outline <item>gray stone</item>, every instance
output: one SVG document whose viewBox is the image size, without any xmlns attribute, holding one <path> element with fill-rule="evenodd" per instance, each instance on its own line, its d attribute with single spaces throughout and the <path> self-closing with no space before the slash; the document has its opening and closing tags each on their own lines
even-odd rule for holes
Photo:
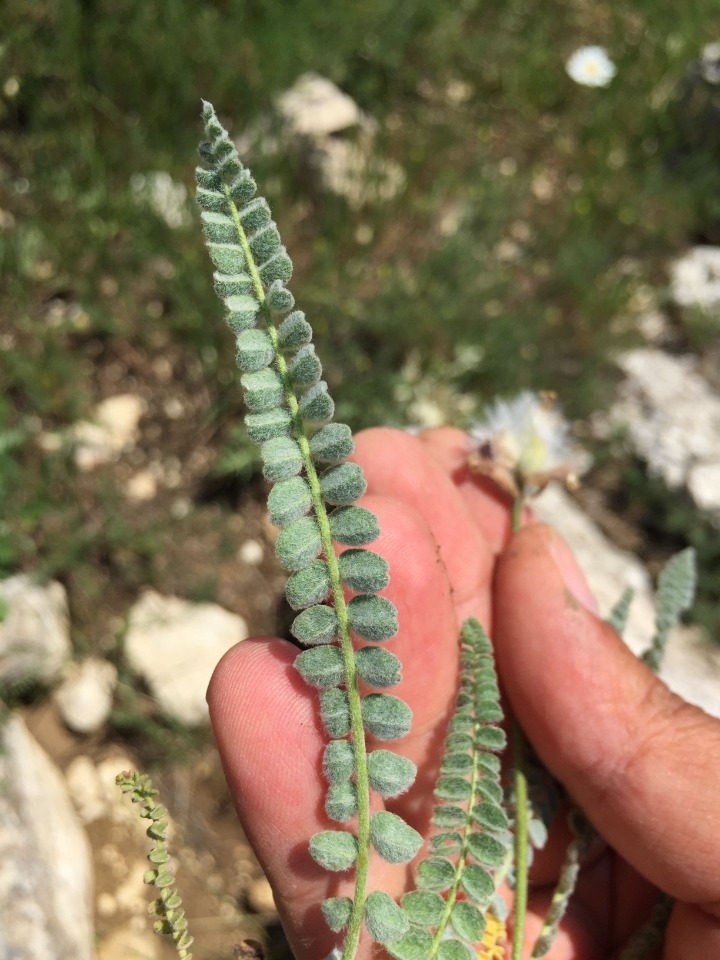
<svg viewBox="0 0 720 960">
<path fill-rule="evenodd" d="M 89 843 L 68 796 L 62 776 L 32 737 L 18 717 L 11 717 L 0 732 L 0 833 L 0 960 L 93 960 L 92 902 L 92 871 Z"/>
<path fill-rule="evenodd" d="M 129 666 L 146 681 L 164 713 L 190 725 L 206 722 L 208 715 L 205 695 L 210 678 L 218 661 L 227 650 L 248 636 L 247 626 L 243 618 L 227 611 L 214 603 L 193 604 L 177 598 L 162 596 L 148 589 L 131 609 L 125 643 L 125 653 Z"/>
<path fill-rule="evenodd" d="M 660 475 L 670 489 L 686 486 L 699 508 L 720 513 L 720 485 L 716 482 L 720 472 L 720 398 L 698 371 L 697 361 L 691 356 L 673 357 L 659 350 L 647 348 L 631 351 L 622 355 L 618 361 L 627 378 L 619 385 L 617 401 L 613 405 L 604 424 L 625 428 L 638 455 L 647 462 L 651 472 Z"/>
<path fill-rule="evenodd" d="M 67 670 L 65 679 L 54 695 L 59 710 L 65 724 L 76 733 L 87 734 L 97 731 L 103 726 L 110 712 L 117 679 L 117 670 L 113 664 L 100 658 L 89 657 L 80 663 L 72 664 Z"/>
<path fill-rule="evenodd" d="M 74 447 L 75 462 L 80 470 L 88 471 L 117 459 L 123 451 L 133 447 L 137 439 L 139 422 L 145 410 L 144 401 L 139 396 L 132 394 L 120 394 L 106 399 L 95 407 L 91 420 L 79 422 L 72 427 L 70 434 Z"/>
<path fill-rule="evenodd" d="M 34 682 L 51 685 L 58 677 L 63 666 L 69 659 L 71 653 L 66 592 L 60 583 L 53 582 L 42 586 L 26 575 L 19 575 L 0 582 L 0 599 L 7 608 L 7 614 L 0 626 L 0 686 L 15 687 Z"/>
</svg>

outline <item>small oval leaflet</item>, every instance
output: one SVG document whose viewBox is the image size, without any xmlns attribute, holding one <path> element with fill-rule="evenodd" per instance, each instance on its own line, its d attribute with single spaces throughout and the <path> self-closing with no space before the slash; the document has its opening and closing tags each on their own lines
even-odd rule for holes
<svg viewBox="0 0 720 960">
<path fill-rule="evenodd" d="M 290 606 L 296 610 L 309 607 L 327 598 L 331 589 L 329 570 L 325 561 L 317 559 L 290 576 L 286 585 L 286 597 Z"/>
<path fill-rule="evenodd" d="M 298 474 L 303 466 L 302 454 L 298 443 L 292 438 L 285 436 L 269 440 L 261 445 L 261 455 L 264 464 L 263 474 L 266 479 L 272 482 L 279 482 L 290 478 Z"/>
<path fill-rule="evenodd" d="M 245 416 L 245 423 L 249 437 L 256 442 L 262 443 L 273 438 L 289 435 L 292 421 L 288 408 L 278 405 L 275 409 L 258 413 L 250 413 Z"/>
<path fill-rule="evenodd" d="M 309 388 L 299 402 L 300 414 L 306 419 L 313 422 L 321 422 L 332 418 L 334 411 L 334 403 L 327 390 L 327 384 L 324 380 Z"/>
<path fill-rule="evenodd" d="M 357 636 L 372 642 L 383 642 L 396 635 L 398 628 L 397 611 L 393 603 L 386 598 L 373 595 L 358 595 L 350 600 L 347 606 L 348 619 L 352 630 Z"/>
<path fill-rule="evenodd" d="M 236 363 L 243 372 L 254 372 L 266 368 L 274 359 L 275 353 L 269 334 L 264 330 L 254 328 L 242 331 L 237 337 L 236 342 L 237 351 L 236 356 Z"/>
<path fill-rule="evenodd" d="M 320 477 L 320 484 L 323 496 L 327 503 L 334 505 L 348 505 L 353 504 L 365 493 L 367 486 L 361 467 L 353 463 L 345 462 L 328 468 Z"/>
<path fill-rule="evenodd" d="M 426 927 L 436 926 L 442 918 L 445 908 L 445 901 L 438 893 L 428 890 L 416 890 L 405 894 L 402 898 L 401 903 L 402 908 L 411 923 Z"/>
<path fill-rule="evenodd" d="M 468 841 L 469 850 L 471 855 L 478 863 L 493 867 L 501 865 L 504 861 L 507 850 L 506 845 L 489 834 L 476 832 L 471 835 Z"/>
<path fill-rule="evenodd" d="M 461 808 L 453 805 L 443 805 L 434 807 L 433 824 L 442 827 L 450 827 L 464 825 L 467 818 L 465 811 Z"/>
<path fill-rule="evenodd" d="M 335 645 L 326 645 L 314 647 L 301 653 L 296 657 L 294 665 L 305 681 L 318 688 L 327 688 L 336 687 L 343 681 L 345 676 L 343 659 L 341 650 Z"/>
<path fill-rule="evenodd" d="M 380 749 L 370 753 L 367 762 L 369 785 L 382 796 L 386 798 L 395 797 L 403 793 L 411 786 L 415 779 L 417 769 L 414 763 L 408 759 L 392 752 Z"/>
<path fill-rule="evenodd" d="M 443 759 L 441 766 L 441 772 L 449 774 L 466 774 L 471 772 L 473 768 L 473 759 L 468 753 L 447 753 Z"/>
<path fill-rule="evenodd" d="M 450 919 L 455 932 L 464 940 L 470 943 L 480 942 L 485 930 L 486 922 L 480 910 L 472 904 L 466 901 L 459 901 L 453 906 Z"/>
<path fill-rule="evenodd" d="M 476 864 L 466 864 L 462 875 L 461 884 L 463 889 L 469 898 L 475 903 L 485 905 L 491 900 L 495 892 L 495 885 L 492 877 L 484 868 Z"/>
<path fill-rule="evenodd" d="M 358 806 L 357 786 L 353 781 L 347 780 L 343 782 L 331 784 L 326 795 L 325 810 L 330 819 L 340 822 L 345 822 L 356 814 Z"/>
<path fill-rule="evenodd" d="M 484 801 L 474 806 L 472 812 L 473 819 L 478 825 L 484 829 L 496 832 L 501 832 L 509 829 L 507 817 L 505 813 L 500 806 L 490 801 Z"/>
<path fill-rule="evenodd" d="M 370 511 L 363 507 L 358 506 L 340 507 L 331 513 L 329 519 L 331 531 L 333 538 L 342 544 L 352 546 L 361 546 L 369 544 L 378 538 L 380 531 L 377 517 Z"/>
<path fill-rule="evenodd" d="M 381 688 L 392 687 L 400 682 L 402 666 L 400 660 L 392 653 L 384 649 L 376 647 L 365 647 L 355 652 L 355 661 L 358 674 L 363 681 L 370 686 Z"/>
<path fill-rule="evenodd" d="M 461 801 L 466 800 L 470 797 L 472 790 L 471 782 L 459 776 L 441 776 L 437 782 L 435 790 L 435 796 L 441 799 L 455 801 Z"/>
<path fill-rule="evenodd" d="M 444 940 L 439 944 L 437 956 L 438 960 L 477 960 L 482 955 L 476 954 L 473 949 L 457 940 Z"/>
<path fill-rule="evenodd" d="M 281 248 L 281 239 L 275 223 L 272 222 L 248 237 L 250 247 L 253 255 L 257 262 L 263 262 L 275 254 Z"/>
<path fill-rule="evenodd" d="M 309 484 L 304 478 L 298 476 L 276 483 L 271 490 L 268 497 L 268 509 L 271 522 L 277 526 L 284 527 L 308 513 L 312 506 L 312 495 Z"/>
<path fill-rule="evenodd" d="M 310 450 L 314 459 L 320 462 L 339 462 L 348 457 L 354 451 L 354 443 L 350 427 L 341 423 L 330 423 L 320 428 L 313 436 L 310 441 Z"/>
<path fill-rule="evenodd" d="M 284 396 L 284 388 L 282 380 L 277 371 L 269 367 L 253 372 L 241 375 L 241 384 L 243 388 L 245 404 L 249 411 L 256 413 L 279 406 Z"/>
<path fill-rule="evenodd" d="M 374 552 L 366 549 L 350 549 L 343 552 L 338 559 L 341 578 L 344 584 L 354 591 L 361 593 L 375 593 L 385 589 L 389 582 L 389 566 L 385 558 Z"/>
<path fill-rule="evenodd" d="M 354 772 L 355 766 L 354 754 L 352 744 L 346 740 L 332 740 L 325 748 L 323 759 L 323 770 L 328 780 L 332 783 L 341 782 L 350 778 Z"/>
<path fill-rule="evenodd" d="M 423 837 L 400 817 L 386 811 L 379 811 L 370 818 L 370 832 L 372 843 L 376 850 L 385 861 L 392 864 L 407 863 L 413 859 L 422 846 Z"/>
<path fill-rule="evenodd" d="M 277 315 L 283 314 L 293 309 L 295 301 L 293 294 L 285 288 L 281 281 L 274 281 L 270 286 L 266 293 L 266 302 L 272 314 Z"/>
<path fill-rule="evenodd" d="M 280 325 L 278 329 L 278 340 L 279 346 L 283 349 L 288 349 L 298 347 L 310 342 L 312 337 L 312 328 L 305 318 L 304 311 L 297 310 L 290 313 Z"/>
<path fill-rule="evenodd" d="M 397 960 L 429 960 L 432 947 L 433 938 L 426 930 L 411 928 L 409 932 L 399 941 L 387 946 L 388 952 Z"/>
<path fill-rule="evenodd" d="M 363 721 L 368 730 L 377 738 L 381 740 L 392 740 L 401 738 L 407 734 L 411 726 L 412 712 L 405 702 L 398 698 L 385 694 L 369 694 L 362 700 L 362 711 Z"/>
<path fill-rule="evenodd" d="M 258 268 L 258 273 L 264 285 L 268 285 L 274 280 L 278 279 L 286 283 L 291 279 L 293 270 L 292 263 L 283 246 L 278 253 L 277 253 Z"/>
<path fill-rule="evenodd" d="M 381 891 L 373 891 L 367 898 L 365 906 L 365 920 L 369 933 L 375 941 L 384 944 L 389 944 L 398 941 L 409 931 L 410 925 L 407 918 L 401 909 L 390 896 Z"/>
<path fill-rule="evenodd" d="M 481 749 L 496 751 L 502 751 L 505 747 L 507 742 L 507 738 L 504 732 L 501 728 L 492 726 L 480 726 L 475 734 L 475 746 Z"/>
<path fill-rule="evenodd" d="M 301 569 L 317 557 L 322 548 L 320 531 L 316 521 L 311 517 L 303 517 L 290 524 L 281 531 L 276 542 L 275 548 L 276 554 L 282 565 L 287 569 L 293 571 Z"/>
<path fill-rule="evenodd" d="M 439 892 L 449 889 L 454 880 L 455 872 L 452 862 L 446 858 L 436 857 L 431 857 L 421 862 L 418 868 L 418 886 L 423 889 Z"/>
<path fill-rule="evenodd" d="M 310 839 L 310 854 L 319 865 L 330 871 L 340 872 L 350 869 L 356 861 L 358 849 L 357 838 L 349 832 L 329 830 L 317 833 Z"/>
<path fill-rule="evenodd" d="M 296 617 L 291 626 L 291 632 L 301 643 L 312 645 L 329 644 L 338 633 L 339 625 L 335 608 L 322 604 L 318 604 L 304 610 Z"/>
<path fill-rule="evenodd" d="M 323 723 L 330 737 L 335 738 L 345 737 L 349 733 L 351 725 L 351 716 L 348 698 L 345 691 L 335 688 L 331 688 L 320 693 L 320 710 Z"/>
<path fill-rule="evenodd" d="M 329 928 L 334 932 L 339 932 L 348 924 L 351 914 L 353 901 L 348 897 L 326 898 L 322 903 L 321 907 L 324 917 Z"/>
<path fill-rule="evenodd" d="M 293 382 L 301 386 L 311 386 L 319 380 L 322 372 L 322 366 L 315 352 L 314 344 L 309 344 L 300 348 L 288 365 L 288 372 Z"/>
</svg>

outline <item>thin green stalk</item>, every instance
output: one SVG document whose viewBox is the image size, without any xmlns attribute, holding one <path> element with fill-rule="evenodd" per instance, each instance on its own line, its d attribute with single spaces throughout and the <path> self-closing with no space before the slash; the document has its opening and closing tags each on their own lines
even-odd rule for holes
<svg viewBox="0 0 720 960">
<path fill-rule="evenodd" d="M 451 912 L 456 900 L 469 850 L 469 840 L 473 832 L 472 821 L 470 817 L 464 826 L 462 842 L 454 881 L 447 895 L 444 912 L 433 939 L 430 954 L 431 960 L 435 957 L 450 919 Z M 468 803 L 468 811 L 472 811 L 477 799 L 477 790 L 480 768 L 477 757 L 479 751 L 475 750 L 470 795 Z"/>
<path fill-rule="evenodd" d="M 340 629 L 340 640 L 347 684 L 358 800 L 358 855 L 356 863 L 355 892 L 343 953 L 343 960 L 352 960 L 357 950 L 363 921 L 369 866 L 370 834 L 370 807 L 366 744 L 355 662 L 350 634 L 347 610 L 337 558 L 334 548 L 329 520 L 319 480 L 285 358 L 280 350 L 277 331 L 268 308 L 261 280 L 255 264 L 250 246 L 229 189 L 225 186 L 225 194 L 236 228 L 274 350 L 278 372 L 281 377 L 303 460 L 330 578 L 336 613 Z"/>
<path fill-rule="evenodd" d="M 512 729 L 515 811 L 514 851 L 516 884 L 515 889 L 512 960 L 521 960 L 524 940 L 524 931 L 527 908 L 528 884 L 528 791 L 525 767 L 525 738 L 518 722 L 513 718 Z M 512 517 L 512 533 L 516 532 L 520 529 L 523 505 L 523 497 L 517 497 L 513 504 Z"/>
</svg>

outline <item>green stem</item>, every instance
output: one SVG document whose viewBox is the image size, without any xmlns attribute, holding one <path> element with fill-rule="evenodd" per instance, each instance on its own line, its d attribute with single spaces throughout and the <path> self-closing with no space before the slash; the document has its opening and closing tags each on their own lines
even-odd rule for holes
<svg viewBox="0 0 720 960">
<path fill-rule="evenodd" d="M 512 720 L 513 768 L 515 799 L 515 820 L 514 845 L 516 886 L 515 892 L 512 955 L 512 960 L 521 960 L 523 948 L 528 889 L 528 793 L 525 769 L 525 738 L 517 719 Z M 523 505 L 523 497 L 517 497 L 513 504 L 512 517 L 512 533 L 518 532 L 521 525 Z"/>
<path fill-rule="evenodd" d="M 225 193 L 274 350 L 276 366 L 283 383 L 285 395 L 303 460 L 330 578 L 336 614 L 340 629 L 340 641 L 344 665 L 351 719 L 351 726 L 358 800 L 358 855 L 356 864 L 355 893 L 343 951 L 343 960 L 353 960 L 358 947 L 364 913 L 369 866 L 370 836 L 370 807 L 366 744 L 355 662 L 349 628 L 349 622 L 337 557 L 334 549 L 329 520 L 319 480 L 285 358 L 280 349 L 277 331 L 267 304 L 264 291 L 238 211 L 226 186 Z"/>
</svg>

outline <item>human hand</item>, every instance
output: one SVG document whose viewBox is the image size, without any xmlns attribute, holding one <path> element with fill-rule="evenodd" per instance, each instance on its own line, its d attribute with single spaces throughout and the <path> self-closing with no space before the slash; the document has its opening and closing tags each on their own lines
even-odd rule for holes
<svg viewBox="0 0 720 960">
<path fill-rule="evenodd" d="M 668 929 L 664 960 L 720 957 L 720 855 L 715 798 L 720 786 L 720 723 L 674 697 L 595 615 L 593 599 L 567 547 L 549 528 L 531 523 L 509 541 L 509 508 L 500 495 L 468 471 L 465 435 L 453 430 L 432 431 L 420 439 L 396 431 L 372 430 L 358 436 L 355 459 L 364 466 L 369 487 L 365 502 L 379 517 L 383 536 L 372 546 L 389 560 L 393 579 L 385 593 L 397 605 L 401 627 L 391 646 L 405 667 L 399 692 L 414 711 L 413 731 L 399 743 L 399 751 L 418 765 L 418 777 L 410 792 L 384 805 L 427 836 L 434 803 L 432 793 L 457 684 L 459 624 L 475 615 L 492 635 L 502 681 L 513 709 L 541 758 L 615 850 L 599 844 L 591 851 L 550 960 L 607 960 L 648 915 L 660 887 L 678 898 Z M 217 668 L 208 693 L 211 715 L 230 789 L 244 828 L 269 878 L 290 944 L 298 960 L 324 958 L 337 940 L 327 928 L 318 906 L 325 897 L 353 893 L 346 882 L 318 867 L 308 853 L 309 836 L 329 827 L 323 808 L 326 789 L 320 765 L 327 737 L 318 720 L 316 696 L 292 667 L 297 648 L 278 638 L 255 638 L 234 647 Z M 526 955 L 540 928 L 569 834 L 561 823 L 533 867 Z M 372 860 L 370 885 L 398 897 L 410 886 L 409 869 Z M 377 949 L 367 940 L 360 942 L 364 958 Z"/>
</svg>

